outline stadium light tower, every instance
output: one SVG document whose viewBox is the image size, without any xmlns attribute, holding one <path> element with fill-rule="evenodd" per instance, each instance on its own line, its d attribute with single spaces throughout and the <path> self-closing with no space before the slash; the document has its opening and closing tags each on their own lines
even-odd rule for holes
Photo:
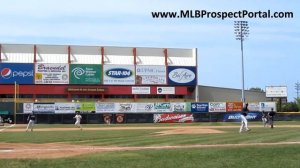
<svg viewBox="0 0 300 168">
<path fill-rule="evenodd" d="M 241 48 L 241 55 L 242 71 L 242 100 L 243 104 L 245 102 L 244 85 L 244 64 L 243 47 L 243 42 L 249 35 L 249 29 L 248 22 L 246 21 L 234 21 L 234 28 L 236 39 L 236 40 L 240 40 Z"/>
</svg>

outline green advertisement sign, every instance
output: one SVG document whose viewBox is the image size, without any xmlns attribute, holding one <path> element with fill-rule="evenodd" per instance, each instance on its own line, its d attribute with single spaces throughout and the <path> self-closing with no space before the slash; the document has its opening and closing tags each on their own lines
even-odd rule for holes
<svg viewBox="0 0 300 168">
<path fill-rule="evenodd" d="M 81 103 L 76 103 L 76 111 L 85 112 L 90 112 L 95 111 L 95 102 L 79 102 Z"/>
<path fill-rule="evenodd" d="M 70 84 L 101 84 L 102 82 L 102 69 L 101 65 L 85 64 L 70 64 Z"/>
</svg>

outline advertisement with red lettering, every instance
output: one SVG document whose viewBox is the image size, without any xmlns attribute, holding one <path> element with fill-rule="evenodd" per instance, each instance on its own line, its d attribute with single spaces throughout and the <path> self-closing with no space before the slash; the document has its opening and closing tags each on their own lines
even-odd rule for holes
<svg viewBox="0 0 300 168">
<path fill-rule="evenodd" d="M 173 114 L 154 114 L 154 123 L 190 123 L 194 121 L 193 114 L 175 114 L 171 113 Z"/>
</svg>

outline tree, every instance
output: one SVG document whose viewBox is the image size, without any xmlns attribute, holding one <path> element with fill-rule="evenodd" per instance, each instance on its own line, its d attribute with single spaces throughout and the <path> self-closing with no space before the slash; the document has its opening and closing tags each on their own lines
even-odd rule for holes
<svg viewBox="0 0 300 168">
<path fill-rule="evenodd" d="M 251 91 L 264 92 L 264 90 L 258 87 L 252 87 L 248 90 Z"/>
<path fill-rule="evenodd" d="M 299 110 L 298 104 L 295 102 L 297 101 L 293 102 L 289 102 L 285 104 L 282 106 L 282 110 L 280 111 L 287 112 L 298 112 Z"/>
</svg>

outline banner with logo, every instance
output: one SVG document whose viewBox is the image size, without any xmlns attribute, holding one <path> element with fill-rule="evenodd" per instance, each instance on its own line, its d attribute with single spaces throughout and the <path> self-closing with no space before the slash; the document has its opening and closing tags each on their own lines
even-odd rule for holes
<svg viewBox="0 0 300 168">
<path fill-rule="evenodd" d="M 18 84 L 33 84 L 34 80 L 34 64 L 24 63 L 0 63 L 0 84 L 14 84 L 15 82 Z"/>
<path fill-rule="evenodd" d="M 139 112 L 137 113 L 142 112 L 148 112 L 150 113 L 155 112 L 154 107 L 154 103 L 136 103 L 136 112 Z"/>
<path fill-rule="evenodd" d="M 181 103 L 177 102 L 172 102 L 171 105 L 171 110 L 174 112 L 191 112 L 191 103 L 187 102 L 179 102 Z"/>
<path fill-rule="evenodd" d="M 33 106 L 33 112 L 36 113 L 55 113 L 55 104 L 53 103 L 34 103 Z"/>
<path fill-rule="evenodd" d="M 75 113 L 76 109 L 76 107 L 75 103 L 55 103 L 55 113 Z"/>
<path fill-rule="evenodd" d="M 273 109 L 273 111 L 277 111 L 276 107 L 276 103 L 274 102 L 259 102 L 260 106 L 260 111 L 266 111 L 264 112 L 271 111 L 272 107 Z"/>
<path fill-rule="evenodd" d="M 136 68 L 136 84 L 139 85 L 163 85 L 167 84 L 166 71 L 166 66 L 162 66 L 144 65 L 137 65 Z"/>
<path fill-rule="evenodd" d="M 260 105 L 257 101 L 256 103 L 254 102 L 250 102 L 252 103 L 248 103 L 248 110 L 251 111 L 260 111 Z"/>
<path fill-rule="evenodd" d="M 96 108 L 96 113 L 112 113 L 116 112 L 116 110 L 115 103 L 97 103 L 95 104 Z"/>
<path fill-rule="evenodd" d="M 33 111 L 33 103 L 23 103 L 23 113 L 32 113 Z"/>
<path fill-rule="evenodd" d="M 155 124 L 156 123 L 190 123 L 194 121 L 194 118 L 192 114 L 180 114 L 173 113 L 169 114 L 154 114 L 153 119 Z"/>
<path fill-rule="evenodd" d="M 243 109 L 243 102 L 226 102 L 226 111 L 229 112 L 241 112 Z"/>
<path fill-rule="evenodd" d="M 70 64 L 70 84 L 101 84 L 102 80 L 102 67 L 99 63 L 98 65 L 94 64 Z"/>
<path fill-rule="evenodd" d="M 154 103 L 154 112 L 172 112 L 171 105 L 170 103 Z"/>
<path fill-rule="evenodd" d="M 197 71 L 196 67 L 188 67 L 182 66 L 184 67 L 174 66 L 169 66 L 168 69 L 168 84 L 171 85 L 193 85 L 193 86 L 197 85 Z"/>
<path fill-rule="evenodd" d="M 226 113 L 225 115 L 224 113 L 224 117 L 223 121 L 227 122 L 230 121 L 237 122 L 242 120 L 240 119 L 241 113 Z M 261 120 L 262 115 L 260 114 L 262 113 L 254 112 L 251 112 L 247 113 L 246 119 L 249 121 L 256 121 Z"/>
<path fill-rule="evenodd" d="M 132 87 L 132 94 L 150 94 L 150 87 Z"/>
<path fill-rule="evenodd" d="M 226 112 L 226 102 L 209 102 L 209 112 Z"/>
<path fill-rule="evenodd" d="M 115 85 L 134 85 L 135 83 L 135 67 L 132 65 L 104 65 L 103 74 L 104 77 L 103 82 L 104 84 Z"/>
<path fill-rule="evenodd" d="M 136 112 L 136 104 L 134 103 L 116 103 L 117 112 L 128 113 Z"/>
<path fill-rule="evenodd" d="M 85 112 L 94 112 L 95 110 L 95 102 L 78 102 L 80 103 L 75 103 L 76 109 L 76 111 Z"/>
<path fill-rule="evenodd" d="M 37 63 L 35 66 L 35 84 L 69 84 L 69 65 L 67 64 L 51 64 Z"/>
<path fill-rule="evenodd" d="M 209 103 L 191 103 L 191 112 L 208 112 L 209 110 Z"/>
<path fill-rule="evenodd" d="M 175 87 L 157 87 L 157 94 L 175 94 Z"/>
</svg>

